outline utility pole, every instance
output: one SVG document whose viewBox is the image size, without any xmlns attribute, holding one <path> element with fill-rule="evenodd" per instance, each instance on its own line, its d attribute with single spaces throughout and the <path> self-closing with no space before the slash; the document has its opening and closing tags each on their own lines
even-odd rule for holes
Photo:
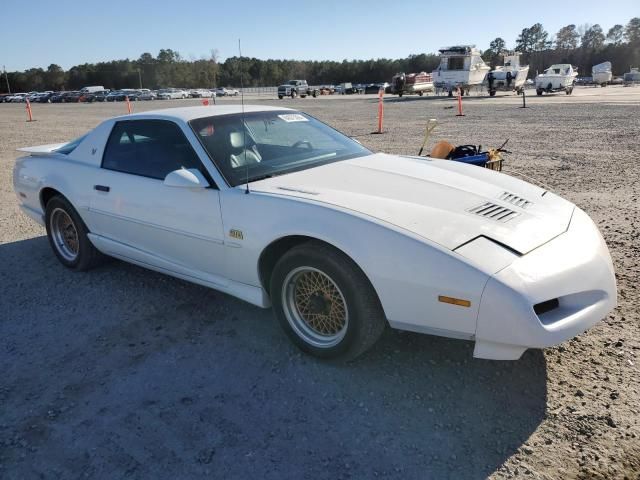
<svg viewBox="0 0 640 480">
<path fill-rule="evenodd" d="M 5 74 L 6 83 L 8 92 L 9 94 L 11 93 L 9 81 L 7 71 L 6 73 L 6 68 L 3 64 L 3 70 Z"/>
<path fill-rule="evenodd" d="M 139 83 L 139 88 L 142 89 L 143 87 L 142 88 L 142 83 L 141 70 L 140 69 L 136 70 L 138 71 Z"/>
</svg>

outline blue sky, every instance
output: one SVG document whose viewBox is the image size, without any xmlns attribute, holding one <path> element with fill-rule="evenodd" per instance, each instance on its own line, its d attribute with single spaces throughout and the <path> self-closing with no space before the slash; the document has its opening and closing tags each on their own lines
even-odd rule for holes
<svg viewBox="0 0 640 480">
<path fill-rule="evenodd" d="M 94 2 L 71 0 L 46 1 L 34 0 L 14 6 L 5 3 L 2 11 L 13 13 L 5 17 L 0 27 L 0 63 L 10 71 L 58 64 L 67 69 L 76 64 L 123 58 L 137 58 L 142 52 L 150 52 L 155 56 L 162 47 L 179 51 L 186 59 L 206 57 L 216 48 L 221 59 L 237 54 L 237 39 L 242 38 L 243 55 L 261 58 L 316 59 L 341 59 L 398 58 L 414 53 L 428 53 L 450 44 L 471 43 L 485 50 L 493 37 L 502 36 L 512 48 L 521 29 L 540 21 L 550 34 L 569 23 L 578 25 L 599 23 L 606 30 L 616 23 L 626 24 L 631 17 L 640 16 L 640 0 L 622 0 L 567 2 L 539 0 L 528 5 L 515 1 L 478 1 L 432 2 L 425 0 L 363 0 L 358 2 L 326 0 L 285 2 L 281 0 L 207 1 L 192 2 L 171 0 Z M 452 8 L 442 7 L 449 2 Z"/>
</svg>

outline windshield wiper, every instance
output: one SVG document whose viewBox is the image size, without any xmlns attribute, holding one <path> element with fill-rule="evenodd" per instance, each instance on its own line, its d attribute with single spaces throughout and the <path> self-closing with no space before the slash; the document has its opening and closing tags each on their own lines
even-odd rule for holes
<svg viewBox="0 0 640 480">
<path fill-rule="evenodd" d="M 275 177 L 279 175 L 280 174 L 270 173 L 269 174 L 265 174 L 250 178 L 248 181 L 249 181 L 249 183 Z"/>
</svg>

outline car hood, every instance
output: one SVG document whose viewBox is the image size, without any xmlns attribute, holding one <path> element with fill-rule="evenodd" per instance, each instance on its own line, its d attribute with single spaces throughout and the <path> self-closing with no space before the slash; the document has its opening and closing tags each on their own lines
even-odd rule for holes
<svg viewBox="0 0 640 480">
<path fill-rule="evenodd" d="M 378 154 L 333 163 L 252 183 L 251 191 L 306 199 L 331 205 L 371 217 L 411 232 L 453 250 L 457 247 L 479 236 L 485 236 L 523 254 L 528 252 L 566 231 L 575 205 L 546 190 L 504 174 L 487 169 L 452 161 Z"/>
</svg>

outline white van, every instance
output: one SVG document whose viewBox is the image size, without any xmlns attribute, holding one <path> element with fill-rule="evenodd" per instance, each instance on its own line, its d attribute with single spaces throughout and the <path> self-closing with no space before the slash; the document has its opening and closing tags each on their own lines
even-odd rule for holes
<svg viewBox="0 0 640 480">
<path fill-rule="evenodd" d="M 88 86 L 81 89 L 80 92 L 85 93 L 93 93 L 103 91 L 106 89 L 102 86 Z"/>
</svg>

